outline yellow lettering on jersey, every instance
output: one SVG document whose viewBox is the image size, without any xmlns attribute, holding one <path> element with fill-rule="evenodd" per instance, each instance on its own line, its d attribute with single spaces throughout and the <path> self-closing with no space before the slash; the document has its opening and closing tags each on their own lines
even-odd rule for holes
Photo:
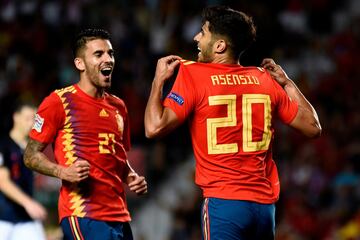
<svg viewBox="0 0 360 240">
<path fill-rule="evenodd" d="M 227 84 L 226 83 L 226 77 L 225 79 L 224 75 L 219 75 L 220 80 L 220 84 L 223 85 Z"/>
<path fill-rule="evenodd" d="M 259 85 L 259 81 L 257 77 L 255 76 L 251 76 L 253 81 L 255 84 Z"/>
<path fill-rule="evenodd" d="M 247 80 L 245 76 L 241 75 L 239 76 L 241 80 L 241 84 L 247 84 L 247 81 L 245 80 Z"/>
<path fill-rule="evenodd" d="M 240 82 L 239 75 L 233 75 L 233 77 L 235 85 L 240 85 Z"/>
<path fill-rule="evenodd" d="M 252 75 L 247 75 L 229 74 L 220 74 L 216 75 L 212 75 L 210 76 L 212 83 L 213 86 L 220 85 L 260 85 L 260 83 L 257 77 Z"/>
<path fill-rule="evenodd" d="M 233 75 L 227 74 L 226 77 L 227 82 L 226 80 L 227 84 L 228 85 L 233 85 L 233 80 L 231 76 Z"/>
<path fill-rule="evenodd" d="M 253 84 L 251 77 L 252 76 L 247 75 L 246 78 L 248 79 L 247 84 Z"/>
<path fill-rule="evenodd" d="M 219 80 L 218 75 L 212 75 L 211 78 L 213 86 L 214 85 L 219 85 Z"/>
</svg>

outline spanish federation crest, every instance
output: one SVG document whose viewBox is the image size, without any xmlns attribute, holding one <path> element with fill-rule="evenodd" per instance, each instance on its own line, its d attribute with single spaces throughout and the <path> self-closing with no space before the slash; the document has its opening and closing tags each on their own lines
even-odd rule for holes
<svg viewBox="0 0 360 240">
<path fill-rule="evenodd" d="M 116 115 L 115 116 L 118 127 L 118 129 L 120 133 L 121 137 L 122 136 L 124 128 L 124 122 L 123 117 L 118 113 L 120 112 L 116 111 Z"/>
</svg>

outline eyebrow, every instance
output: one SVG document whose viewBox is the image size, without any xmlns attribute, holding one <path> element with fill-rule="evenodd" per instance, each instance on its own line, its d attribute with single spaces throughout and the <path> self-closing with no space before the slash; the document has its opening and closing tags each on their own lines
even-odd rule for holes
<svg viewBox="0 0 360 240">
<path fill-rule="evenodd" d="M 103 50 L 96 50 L 91 54 L 95 55 L 99 55 L 98 54 L 102 55 L 104 52 Z"/>
<path fill-rule="evenodd" d="M 97 50 L 92 53 L 95 54 L 101 53 L 101 54 L 105 52 L 112 53 L 113 55 L 114 51 L 113 49 L 110 49 L 106 51 L 102 50 Z"/>
</svg>

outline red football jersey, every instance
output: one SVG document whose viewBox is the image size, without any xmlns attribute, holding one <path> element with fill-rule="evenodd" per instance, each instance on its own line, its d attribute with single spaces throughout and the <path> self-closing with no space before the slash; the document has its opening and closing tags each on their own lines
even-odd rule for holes
<svg viewBox="0 0 360 240">
<path fill-rule="evenodd" d="M 53 143 L 55 159 L 58 164 L 65 166 L 69 166 L 79 159 L 87 160 L 90 164 L 90 174 L 89 178 L 77 184 L 64 181 L 61 187 L 58 206 L 60 220 L 67 216 L 85 217 L 105 221 L 118 221 L 123 222 L 130 221 L 130 215 L 127 208 L 124 189 L 122 184 L 126 174 L 126 164 L 127 156 L 126 152 L 130 147 L 129 121 L 126 106 L 122 100 L 112 95 L 106 93 L 103 98 L 97 99 L 85 94 L 76 84 L 53 92 L 42 102 L 38 110 L 33 128 L 30 134 L 31 138 L 43 143 Z"/>
<path fill-rule="evenodd" d="M 239 65 L 204 63 L 199 63 L 182 60 L 173 88 L 164 101 L 163 105 L 172 109 L 177 115 L 181 123 L 188 118 L 196 164 L 196 183 L 202 188 L 204 197 L 214 197 L 226 199 L 247 200 L 262 203 L 274 203 L 278 198 L 280 189 L 277 169 L 272 157 L 272 144 L 274 135 L 273 122 L 274 116 L 278 117 L 286 124 L 290 123 L 297 114 L 298 104 L 290 99 L 282 88 L 264 69 L 255 67 L 243 67 Z"/>
</svg>

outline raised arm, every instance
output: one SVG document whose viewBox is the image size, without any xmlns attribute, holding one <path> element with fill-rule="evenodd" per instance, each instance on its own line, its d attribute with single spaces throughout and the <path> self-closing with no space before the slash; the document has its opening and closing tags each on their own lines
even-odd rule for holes
<svg viewBox="0 0 360 240">
<path fill-rule="evenodd" d="M 161 101 L 162 94 L 162 90 L 165 82 L 174 74 L 175 67 L 179 64 L 180 57 L 172 55 L 159 59 L 157 65 L 154 79 L 152 85 L 151 91 L 146 108 L 144 121 L 145 127 L 145 131 L 146 137 L 151 138 L 164 135 L 179 125 L 179 123 L 176 114 L 172 110 L 168 108 L 164 108 Z"/>
<path fill-rule="evenodd" d="M 296 116 L 290 124 L 290 126 L 298 130 L 308 137 L 314 138 L 320 136 L 322 130 L 317 113 L 309 101 L 305 97 L 301 92 L 296 85 L 287 75 L 280 65 L 276 64 L 273 59 L 267 58 L 263 60 L 261 66 L 267 69 L 270 74 L 283 88 L 289 97 L 294 100 L 298 102 L 298 111 Z"/>
<path fill-rule="evenodd" d="M 83 180 L 87 178 L 89 174 L 90 168 L 89 163 L 85 160 L 78 160 L 68 167 L 62 166 L 51 161 L 43 152 L 47 144 L 41 143 L 35 140 L 30 139 L 25 150 L 24 155 L 24 162 L 27 167 L 42 174 L 54 177 L 71 182 L 78 182 Z"/>
</svg>

